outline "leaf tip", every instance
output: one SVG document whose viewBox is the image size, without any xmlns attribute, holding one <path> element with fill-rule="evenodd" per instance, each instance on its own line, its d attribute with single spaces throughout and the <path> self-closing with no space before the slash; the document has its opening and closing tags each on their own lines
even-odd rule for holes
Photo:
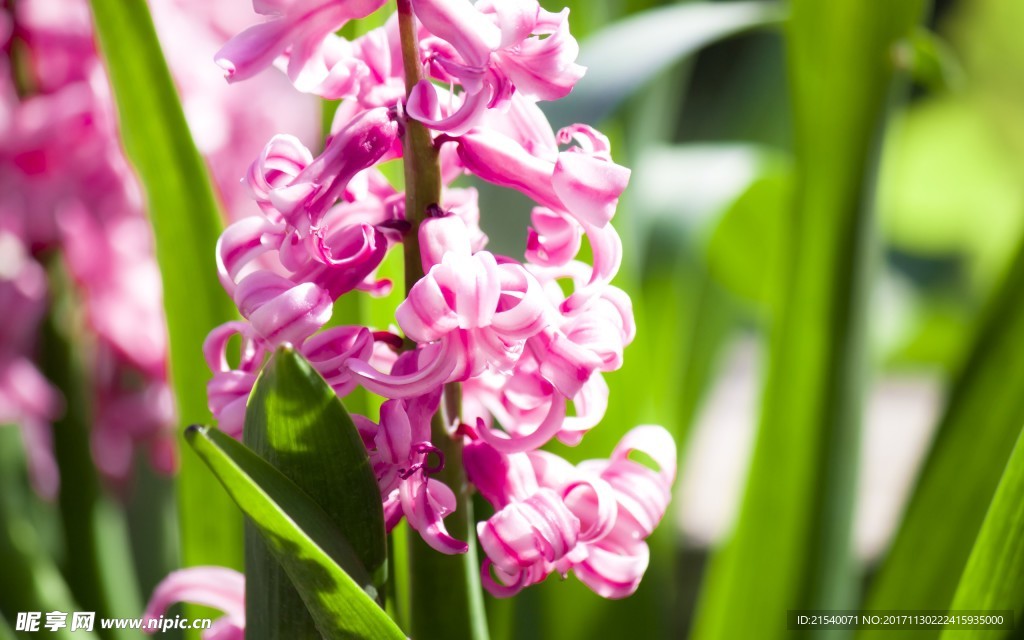
<svg viewBox="0 0 1024 640">
<path fill-rule="evenodd" d="M 209 427 L 198 424 L 193 424 L 185 428 L 184 435 L 187 442 L 191 444 L 197 436 L 205 435 Z"/>
</svg>

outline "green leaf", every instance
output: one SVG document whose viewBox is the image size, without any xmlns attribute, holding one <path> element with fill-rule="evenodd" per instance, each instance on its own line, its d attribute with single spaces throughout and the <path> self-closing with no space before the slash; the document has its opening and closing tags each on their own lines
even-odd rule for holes
<svg viewBox="0 0 1024 640">
<path fill-rule="evenodd" d="M 246 447 L 219 431 L 208 427 L 193 426 L 186 429 L 185 438 L 260 532 L 267 546 L 287 573 L 313 618 L 320 634 L 325 638 L 406 639 L 404 635 L 376 603 L 377 590 L 355 551 L 335 525 L 330 516 L 294 483 Z M 248 626 L 249 634 L 258 630 Z"/>
<path fill-rule="evenodd" d="M 611 114 L 622 101 L 635 93 L 670 65 L 716 41 L 746 30 L 780 22 L 783 17 L 777 4 L 765 2 L 743 2 L 711 3 L 682 4 L 650 10 L 618 22 L 581 42 L 579 63 L 587 68 L 587 73 L 576 85 L 570 95 L 561 100 L 543 105 L 555 128 L 576 122 L 596 124 Z"/>
<path fill-rule="evenodd" d="M 954 381 L 936 435 L 892 546 L 868 592 L 867 606 L 874 609 L 943 607 L 951 601 L 1003 469 L 1024 422 L 1024 363 L 1019 356 L 1024 346 L 1024 305 L 1020 293 L 1024 288 L 1024 238 L 1021 242 L 1011 268 L 993 296 L 978 327 L 970 353 Z M 921 639 L 938 635 L 919 632 Z"/>
<path fill-rule="evenodd" d="M 789 608 L 842 609 L 855 603 L 857 580 L 849 545 L 859 433 L 866 307 L 863 303 L 872 249 L 870 210 L 879 136 L 884 126 L 893 83 L 891 47 L 910 32 L 921 17 L 924 2 L 917 0 L 865 3 L 860 0 L 793 0 L 787 32 L 787 48 L 795 137 L 794 198 L 783 228 L 787 230 L 779 256 L 784 260 L 770 336 L 770 356 L 759 430 L 738 522 L 730 540 L 712 557 L 693 637 L 700 639 L 786 638 L 785 626 L 766 624 L 765 620 L 782 620 Z"/>
<path fill-rule="evenodd" d="M 374 577 L 373 584 L 378 588 L 383 586 L 387 571 L 387 546 L 380 491 L 364 445 L 352 421 L 333 390 L 313 368 L 293 348 L 281 347 L 261 371 L 248 402 L 243 437 L 246 445 L 311 497 L 325 512 L 353 549 L 362 566 Z M 246 605 L 252 629 L 269 638 L 313 635 L 313 621 L 281 566 L 268 551 L 255 525 L 246 525 Z"/>
<path fill-rule="evenodd" d="M 777 158 L 765 166 L 760 174 L 726 212 L 712 233 L 707 251 L 708 269 L 713 279 L 729 292 L 752 305 L 765 316 L 771 313 L 771 304 L 780 297 L 771 287 L 779 285 L 779 277 L 771 271 L 777 264 L 788 206 L 792 201 L 792 168 Z"/>
<path fill-rule="evenodd" d="M 1024 611 L 1024 437 L 1019 437 L 1003 474 L 971 553 L 951 606 L 950 610 L 977 610 L 982 611 L 1013 610 L 1018 626 Z M 947 628 L 941 636 L 943 640 L 970 640 L 976 638 L 1003 638 L 1013 636 L 1012 630 L 1001 633 L 988 630 L 956 630 Z"/>
<path fill-rule="evenodd" d="M 193 143 L 171 78 L 161 52 L 147 5 L 143 0 L 91 0 L 98 39 L 114 91 L 125 149 L 142 182 L 155 235 L 157 259 L 160 267 L 170 343 L 170 367 L 178 414 L 182 423 L 210 422 L 204 385 L 210 376 L 200 348 L 210 329 L 234 317 L 233 307 L 218 283 L 214 249 L 221 227 L 220 215 L 206 168 Z M 216 564 L 241 568 L 241 519 L 234 516 L 225 495 L 214 488 L 210 474 L 187 452 L 182 457 L 179 478 L 179 503 L 184 565 Z"/>
</svg>

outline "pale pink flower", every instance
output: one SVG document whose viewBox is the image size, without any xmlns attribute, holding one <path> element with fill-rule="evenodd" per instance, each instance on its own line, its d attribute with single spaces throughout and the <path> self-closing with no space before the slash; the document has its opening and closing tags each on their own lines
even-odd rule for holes
<svg viewBox="0 0 1024 640">
<path fill-rule="evenodd" d="M 421 225 L 420 236 L 424 266 L 429 268 L 424 278 L 414 285 L 396 311 L 396 320 L 407 336 L 419 343 L 434 343 L 433 354 L 437 361 L 446 361 L 447 366 L 432 365 L 420 369 L 421 374 L 429 368 L 433 376 L 417 378 L 415 387 L 410 387 L 411 376 L 388 376 L 375 371 L 358 362 L 349 363 L 354 372 L 362 377 L 364 387 L 390 397 L 405 397 L 422 394 L 420 390 L 448 382 L 466 380 L 490 368 L 510 372 L 522 352 L 526 339 L 540 331 L 546 324 L 548 307 L 538 282 L 520 265 L 508 262 L 500 263 L 486 250 L 471 254 L 470 233 L 458 217 L 450 217 L 430 220 Z M 441 263 L 429 264 L 436 258 L 441 258 Z"/>
<path fill-rule="evenodd" d="M 411 93 L 407 107 L 409 115 L 434 129 L 458 136 L 478 124 L 486 109 L 503 109 L 516 91 L 531 100 L 554 100 L 566 96 L 585 70 L 574 62 L 580 49 L 568 31 L 568 9 L 556 15 L 541 9 L 536 0 L 519 0 L 494 3 L 485 0 L 474 5 L 466 0 L 413 0 L 415 14 L 428 31 L 450 46 L 437 48 L 428 55 L 428 62 L 439 80 L 455 80 L 462 87 L 461 106 L 441 118 L 440 98 L 434 84 L 423 79 Z"/>
<path fill-rule="evenodd" d="M 201 634 L 202 640 L 245 640 L 245 577 L 240 573 L 231 569 L 212 566 L 198 566 L 172 572 L 158 585 L 151 597 L 143 617 L 143 629 L 150 634 L 155 633 L 159 627 L 151 628 L 147 626 L 152 621 L 158 621 L 174 603 L 185 602 L 210 607 L 221 611 L 225 614 L 215 622 L 212 627 Z"/>
<path fill-rule="evenodd" d="M 620 441 L 609 460 L 590 460 L 575 467 L 548 452 L 501 454 L 480 440 L 467 444 L 464 454 L 468 477 L 494 506 L 497 513 L 478 527 L 478 535 L 487 557 L 481 570 L 485 587 L 495 595 L 506 596 L 545 579 L 553 570 L 566 575 L 571 569 L 582 582 L 603 597 L 620 598 L 633 594 L 646 568 L 650 553 L 644 540 L 652 533 L 667 509 L 676 470 L 676 449 L 671 437 L 662 427 L 646 426 L 634 428 Z M 629 457 L 635 450 L 649 457 L 658 468 L 653 470 Z"/>
<path fill-rule="evenodd" d="M 0 151 L 0 227 L 18 235 L 31 253 L 58 250 L 85 308 L 85 319 L 98 340 L 86 367 L 93 387 L 91 446 L 98 469 L 110 479 L 124 480 L 134 463 L 136 446 L 144 445 L 158 470 L 170 471 L 174 467 L 172 439 L 173 410 L 167 380 L 167 343 L 161 296 L 161 285 L 141 192 L 123 155 L 110 90 L 96 45 L 86 0 L 23 0 L 3 15 L 2 41 L 14 35 L 21 41 L 29 95 L 18 96 L 5 58 L 0 59 L 0 135 L 6 143 Z M 188 0 L 151 0 L 156 23 L 195 138 L 218 179 L 220 194 L 235 216 L 253 207 L 238 179 L 268 135 L 285 129 L 310 141 L 319 130 L 316 101 L 290 90 L 286 79 L 270 76 L 242 90 L 228 91 L 217 68 L 208 61 L 221 42 L 231 12 L 219 3 L 199 3 Z M 56 467 L 49 461 L 47 428 L 60 402 L 50 402 L 40 373 L 25 360 L 4 369 L 11 382 L 8 406 L 21 405 L 16 420 L 24 429 L 36 467 L 47 469 L 46 494 L 56 489 Z M 32 348 L 33 336 L 0 335 L 0 352 L 9 341 L 23 350 Z M 36 408 L 21 406 L 30 387 Z M 257 100 L 268 109 L 251 109 Z"/>
<path fill-rule="evenodd" d="M 380 424 L 376 424 L 362 416 L 353 416 L 369 452 L 371 462 L 378 480 L 384 505 L 386 525 L 389 532 L 404 516 L 412 529 L 418 532 L 425 542 L 437 551 L 447 554 L 464 553 L 468 548 L 467 543 L 454 539 L 447 531 L 442 520 L 457 508 L 453 489 L 429 475 L 439 472 L 445 464 L 444 456 L 431 442 L 431 416 L 437 411 L 440 387 L 423 397 L 387 401 L 382 405 Z M 401 372 L 412 354 L 405 354 L 396 365 L 396 370 Z"/>
<path fill-rule="evenodd" d="M 383 5 L 386 0 L 254 0 L 253 7 L 257 13 L 272 17 L 267 21 L 249 28 L 236 36 L 217 53 L 215 60 L 224 70 L 230 82 L 248 78 L 269 66 L 280 56 L 287 56 L 287 70 L 290 79 L 300 85 L 305 82 L 308 67 L 326 66 L 321 49 L 323 41 L 350 20 L 367 16 Z"/>
<path fill-rule="evenodd" d="M 322 0 L 265 1 L 256 11 L 277 17 L 240 35 L 221 53 L 221 62 L 237 80 L 277 61 L 298 89 L 341 100 L 324 153 L 316 158 L 293 137 L 276 136 L 250 168 L 245 182 L 264 215 L 240 221 L 224 232 L 217 249 L 220 278 L 248 322 L 230 323 L 212 332 L 205 349 L 214 377 L 209 388 L 211 409 L 229 432 L 241 430 L 247 396 L 270 347 L 283 341 L 294 344 L 342 397 L 356 384 L 385 397 L 379 424 L 359 415 L 354 417 L 377 478 L 389 530 L 404 517 L 429 545 L 443 553 L 463 553 L 469 545 L 448 535 L 443 520 L 458 505 L 453 490 L 433 476 L 447 464 L 430 437 L 443 387 L 462 383 L 462 423 L 445 424 L 449 437 L 462 438 L 467 476 L 497 512 L 477 529 L 484 552 L 483 581 L 492 594 L 508 595 L 551 574 L 573 572 L 594 591 L 608 598 L 633 593 L 649 561 L 645 540 L 665 512 L 675 474 L 675 445 L 661 427 L 640 427 L 627 434 L 608 460 L 573 465 L 538 449 L 554 438 L 573 446 L 604 418 L 609 392 L 601 373 L 618 369 L 636 330 L 629 296 L 610 284 L 622 261 L 622 242 L 610 223 L 630 172 L 612 160 L 608 138 L 584 124 L 553 131 L 535 102 L 563 97 L 584 71 L 574 62 L 579 49 L 567 29 L 567 12 L 544 12 L 535 0 L 411 0 L 426 78 L 417 84 L 406 102 L 396 16 L 385 25 L 350 42 L 332 32 L 343 21 L 381 5 L 375 1 L 326 3 Z M 315 333 L 328 318 L 334 299 L 355 289 L 381 294 L 391 285 L 373 278 L 384 252 L 408 238 L 404 198 L 374 165 L 401 156 L 402 118 L 416 119 L 435 130 L 441 178 L 440 202 L 428 204 L 417 238 L 423 277 L 411 285 L 394 318 L 405 337 L 348 326 Z M 524 263 L 487 251 L 475 191 L 451 186 L 465 172 L 534 199 Z M 224 357 L 227 338 L 242 335 L 242 360 L 231 366 Z M 653 459 L 656 470 L 629 458 L 634 450 Z M 581 261 L 584 235 L 593 260 Z"/>
<path fill-rule="evenodd" d="M 232 321 L 219 326 L 209 334 L 203 345 L 204 355 L 213 375 L 207 386 L 209 408 L 223 431 L 237 438 L 241 437 L 244 421 L 246 404 L 257 377 L 271 346 L 252 326 L 244 322 Z M 334 327 L 295 343 L 298 350 L 341 397 L 356 387 L 357 381 L 345 364 L 352 358 L 377 363 L 374 353 L 374 336 L 364 327 L 342 326 Z M 232 365 L 228 360 L 228 342 L 237 335 L 241 339 L 239 363 Z"/>
</svg>

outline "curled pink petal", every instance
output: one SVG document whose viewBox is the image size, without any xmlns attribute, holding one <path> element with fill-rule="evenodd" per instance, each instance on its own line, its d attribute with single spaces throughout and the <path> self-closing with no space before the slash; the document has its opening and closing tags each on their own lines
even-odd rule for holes
<svg viewBox="0 0 1024 640">
<path fill-rule="evenodd" d="M 616 496 L 611 486 L 603 479 L 586 477 L 574 479 L 562 488 L 561 495 L 569 509 L 581 522 L 580 541 L 585 542 L 602 539 L 614 530 L 617 513 Z"/>
<path fill-rule="evenodd" d="M 297 26 L 281 20 L 275 20 L 253 26 L 234 37 L 218 52 L 215 61 L 223 69 L 229 81 L 239 81 L 250 77 L 270 66 L 276 57 L 281 54 L 295 34 Z"/>
<path fill-rule="evenodd" d="M 296 137 L 288 135 L 275 135 L 265 146 L 260 155 L 250 166 L 245 178 L 246 184 L 255 200 L 260 203 L 268 203 L 271 190 L 289 182 L 314 160 L 313 155 Z"/>
<path fill-rule="evenodd" d="M 261 217 L 254 216 L 241 219 L 225 229 L 218 240 L 216 250 L 217 262 L 221 283 L 229 295 L 233 295 L 237 281 L 243 269 L 259 256 L 269 251 L 279 248 L 283 238 L 283 226 Z"/>
<path fill-rule="evenodd" d="M 528 261 L 545 266 L 562 266 L 577 255 L 581 246 L 582 228 L 572 219 L 543 207 L 536 207 L 531 214 L 532 226 L 528 232 L 526 256 Z"/>
<path fill-rule="evenodd" d="M 483 550 L 496 567 L 509 574 L 515 573 L 519 569 L 559 560 L 576 545 L 579 534 L 580 523 L 557 494 L 549 489 L 541 489 L 524 501 L 510 504 L 496 513 L 484 523 L 478 524 L 478 536 Z"/>
<path fill-rule="evenodd" d="M 649 550 L 646 544 L 640 543 L 624 551 L 610 550 L 597 546 L 590 546 L 586 560 L 573 566 L 573 571 L 578 578 L 592 590 L 600 596 L 611 599 L 620 599 L 632 595 L 636 590 L 649 563 Z"/>
<path fill-rule="evenodd" d="M 284 278 L 268 272 L 257 272 L 248 276 L 239 283 L 235 293 L 236 303 L 243 315 L 249 319 L 254 330 L 266 341 L 275 345 L 287 343 L 300 344 L 331 318 L 333 300 L 329 294 L 314 283 L 295 284 Z"/>
<path fill-rule="evenodd" d="M 568 210 L 582 222 L 601 228 L 611 220 L 619 197 L 627 185 L 630 173 L 628 169 L 604 159 L 580 153 L 564 152 L 559 155 L 552 176 L 552 186 L 555 193 Z"/>
<path fill-rule="evenodd" d="M 249 78 L 272 64 L 276 58 L 290 50 L 291 54 L 288 63 L 289 77 L 294 81 L 299 79 L 306 65 L 313 62 L 318 53 L 318 48 L 325 39 L 350 20 L 367 16 L 384 4 L 385 0 L 347 0 L 340 2 L 329 0 L 297 0 L 287 4 L 278 1 L 264 7 L 274 9 L 270 14 L 278 16 L 267 22 L 250 27 L 225 44 L 215 56 L 215 62 L 225 70 L 226 77 L 232 82 Z"/>
<path fill-rule="evenodd" d="M 347 361 L 346 365 L 359 380 L 360 384 L 369 391 L 390 398 L 405 398 L 422 395 L 440 388 L 447 380 L 458 363 L 450 357 L 451 349 L 446 343 L 440 343 L 419 351 L 418 356 L 423 364 L 421 368 L 411 373 L 400 375 L 385 374 L 375 369 L 367 362 L 354 358 Z"/>
<path fill-rule="evenodd" d="M 409 116 L 432 129 L 456 136 L 461 135 L 475 126 L 491 102 L 493 97 L 489 89 L 489 85 L 482 87 L 479 91 L 463 94 L 461 105 L 448 116 L 440 117 L 434 113 L 437 109 L 438 101 L 436 94 L 437 89 L 427 81 L 421 81 L 414 90 L 407 105 L 407 112 Z"/>
<path fill-rule="evenodd" d="M 463 451 L 463 461 L 468 479 L 493 506 L 500 509 L 512 502 L 524 500 L 538 490 L 538 482 L 529 458 L 523 454 L 503 454 L 482 440 L 475 440 L 466 444 Z"/>
<path fill-rule="evenodd" d="M 433 267 L 441 263 L 444 255 L 450 252 L 466 256 L 471 255 L 471 245 L 469 228 L 463 220 L 456 216 L 446 216 L 437 218 L 429 218 L 421 223 L 418 234 L 422 258 L 422 266 L 425 274 Z"/>
<path fill-rule="evenodd" d="M 479 433 L 481 439 L 499 451 L 506 453 L 521 452 L 536 449 L 550 441 L 561 428 L 565 417 L 566 404 L 564 396 L 556 395 L 553 399 L 547 416 L 534 432 L 524 435 L 502 435 L 491 429 L 481 429 Z"/>
<path fill-rule="evenodd" d="M 502 34 L 496 25 L 490 21 L 469 2 L 465 0 L 412 0 L 413 8 L 416 16 L 430 32 L 453 46 L 459 53 L 467 64 L 483 68 L 487 63 L 491 52 L 500 46 Z"/>
<path fill-rule="evenodd" d="M 555 100 L 565 97 L 584 74 L 585 68 L 575 63 L 579 53 L 579 47 L 575 39 L 570 35 L 568 27 L 568 8 L 560 14 L 547 14 L 553 17 L 557 15 L 557 25 L 545 28 L 545 38 L 522 38 L 516 47 L 510 47 L 498 53 L 500 67 L 520 92 L 530 98 L 541 100 Z"/>
<path fill-rule="evenodd" d="M 569 446 L 576 446 L 582 439 L 586 432 L 599 424 L 607 411 L 609 395 L 609 389 L 607 384 L 599 373 L 593 373 L 573 399 L 575 410 L 575 415 L 566 418 L 561 430 L 557 436 L 560 441 Z"/>
<path fill-rule="evenodd" d="M 220 620 L 217 638 L 240 640 L 244 637 L 245 619 L 245 577 L 236 571 L 220 567 L 202 566 L 176 571 L 168 575 L 157 587 L 151 597 L 144 614 L 143 628 L 147 628 L 148 621 L 164 615 L 170 606 L 177 602 L 185 602 L 207 606 L 221 610 L 226 615 Z M 230 627 L 233 633 L 229 633 L 223 628 L 224 624 Z M 209 630 L 203 637 L 207 640 L 211 638 Z"/>
<path fill-rule="evenodd" d="M 443 518 L 456 509 L 456 500 L 453 492 L 448 486 L 434 479 L 418 480 L 414 477 L 402 482 L 399 490 L 404 512 L 411 527 L 418 532 L 426 543 L 438 552 L 451 555 L 468 552 L 468 543 L 458 541 L 449 535 L 443 524 Z"/>
</svg>

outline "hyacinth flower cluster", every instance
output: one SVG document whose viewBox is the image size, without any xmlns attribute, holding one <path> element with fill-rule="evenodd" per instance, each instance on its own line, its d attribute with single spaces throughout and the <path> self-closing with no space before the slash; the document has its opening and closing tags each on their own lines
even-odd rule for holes
<svg viewBox="0 0 1024 640">
<path fill-rule="evenodd" d="M 404 518 L 429 546 L 443 554 L 463 554 L 475 542 L 450 536 L 444 521 L 458 506 L 454 489 L 437 477 L 447 463 L 437 431 L 461 445 L 465 477 L 494 507 L 494 515 L 477 525 L 484 586 L 495 595 L 508 596 L 555 573 L 574 574 L 602 597 L 621 598 L 634 592 L 648 564 L 647 539 L 666 511 L 676 470 L 674 442 L 662 427 L 644 426 L 629 431 L 608 458 L 573 465 L 541 448 L 555 440 L 574 446 L 602 421 L 609 399 L 603 374 L 618 369 L 635 330 L 629 295 L 610 283 L 620 267 L 622 244 L 611 222 L 630 172 L 613 161 L 607 137 L 580 123 L 555 132 L 536 103 L 566 96 L 585 71 L 575 62 L 579 47 L 568 31 L 568 11 L 549 13 L 532 0 L 402 0 L 385 25 L 350 41 L 337 34 L 344 25 L 381 9 L 386 0 L 258 0 L 253 7 L 267 19 L 233 37 L 215 58 L 233 84 L 274 66 L 285 72 L 297 89 L 341 102 L 323 151 L 317 156 L 291 136 L 271 138 L 243 179 L 261 214 L 239 220 L 225 230 L 216 246 L 220 280 L 244 319 L 223 324 L 209 335 L 203 349 L 214 376 L 208 386 L 209 405 L 222 430 L 240 437 L 250 392 L 269 353 L 287 343 L 308 360 L 341 398 L 359 386 L 385 398 L 378 419 L 353 415 L 376 474 L 389 530 Z M 534 201 L 523 259 L 488 252 L 475 190 L 455 185 L 466 174 L 521 192 Z M 406 257 L 406 293 L 390 328 L 329 324 L 335 302 L 343 295 L 387 295 L 393 284 L 376 274 L 385 254 L 401 245 Z M 405 162 L 408 189 L 423 189 L 423 171 L 434 172 L 436 197 L 396 190 L 379 167 L 397 158 Z M 227 345 L 237 336 L 241 355 L 232 362 Z M 188 580 L 192 569 L 175 577 L 186 593 Z M 424 131 L 427 152 L 410 137 Z M 633 459 L 639 451 L 652 465 Z"/>
</svg>

